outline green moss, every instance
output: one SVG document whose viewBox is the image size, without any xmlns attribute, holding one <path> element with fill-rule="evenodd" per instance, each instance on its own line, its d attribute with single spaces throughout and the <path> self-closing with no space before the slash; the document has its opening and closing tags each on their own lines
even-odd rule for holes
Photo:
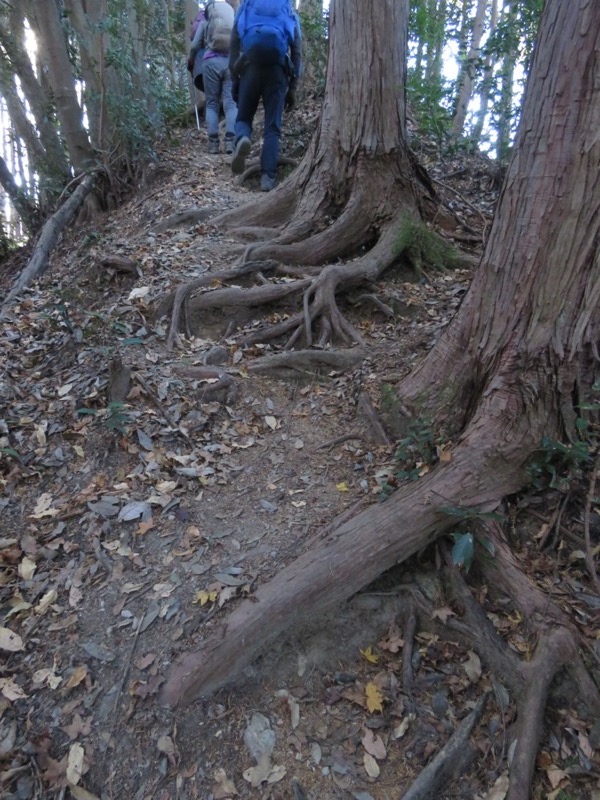
<svg viewBox="0 0 600 800">
<path fill-rule="evenodd" d="M 394 257 L 403 255 L 410 260 L 416 270 L 420 275 L 422 268 L 430 268 L 440 271 L 459 268 L 463 260 L 459 251 L 434 232 L 422 221 L 406 216 L 401 220 L 394 246 Z"/>
</svg>

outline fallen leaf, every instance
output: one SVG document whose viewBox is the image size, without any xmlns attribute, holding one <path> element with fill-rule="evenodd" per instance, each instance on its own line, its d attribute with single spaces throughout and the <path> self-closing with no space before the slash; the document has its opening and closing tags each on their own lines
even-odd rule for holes
<svg viewBox="0 0 600 800">
<path fill-rule="evenodd" d="M 84 680 L 88 673 L 87 667 L 83 666 L 77 666 L 74 670 L 70 676 L 65 684 L 64 688 L 68 690 L 76 687 Z"/>
<path fill-rule="evenodd" d="M 171 737 L 167 735 L 163 735 L 157 739 L 157 747 L 160 752 L 166 755 L 171 756 L 175 755 L 175 746 L 173 741 Z"/>
<path fill-rule="evenodd" d="M 504 800 L 508 794 L 509 782 L 509 778 L 507 773 L 503 773 L 496 781 L 486 796 L 485 800 Z"/>
<path fill-rule="evenodd" d="M 399 629 L 394 621 L 390 626 L 386 637 L 379 642 L 378 645 L 381 649 L 392 653 L 396 653 L 403 648 L 404 642 Z"/>
<path fill-rule="evenodd" d="M 364 753 L 364 767 L 366 772 L 369 777 L 374 778 L 378 778 L 380 774 L 380 769 L 378 764 L 376 760 L 373 756 L 368 753 Z"/>
<path fill-rule="evenodd" d="M 386 755 L 386 748 L 380 736 L 374 734 L 372 730 L 367 728 L 361 741 L 367 753 L 379 760 L 385 759 Z"/>
<path fill-rule="evenodd" d="M 74 800 L 100 800 L 98 796 L 88 791 L 82 787 L 77 786 L 71 783 L 68 784 L 71 795 L 76 799 Z"/>
<path fill-rule="evenodd" d="M 244 770 L 243 775 L 244 779 L 251 784 L 252 788 L 257 788 L 262 783 L 266 781 L 271 773 L 270 755 L 264 752 L 256 766 Z"/>
<path fill-rule="evenodd" d="M 265 416 L 264 420 L 268 427 L 274 430 L 277 428 L 277 421 L 275 417 L 271 416 Z"/>
<path fill-rule="evenodd" d="M 369 646 L 363 650 L 360 650 L 361 655 L 363 655 L 366 660 L 373 664 L 377 664 L 379 660 L 379 656 L 374 654 L 372 651 L 372 647 Z"/>
<path fill-rule="evenodd" d="M 561 783 L 564 779 L 568 777 L 566 772 L 556 767 L 552 767 L 546 771 L 547 776 L 550 783 L 553 789 L 558 788 Z"/>
<path fill-rule="evenodd" d="M 368 682 L 365 688 L 366 701 L 367 709 L 371 712 L 378 711 L 383 712 L 383 696 L 379 688 L 374 683 Z"/>
<path fill-rule="evenodd" d="M 48 516 L 55 516 L 59 514 L 59 510 L 52 507 L 52 496 L 48 493 L 43 493 L 38 499 L 31 515 L 32 518 L 39 519 Z"/>
<path fill-rule="evenodd" d="M 462 663 L 462 666 L 471 682 L 476 682 L 481 676 L 482 672 L 480 660 L 476 653 L 470 650 L 468 660 Z"/>
<path fill-rule="evenodd" d="M 393 739 L 398 739 L 403 737 L 408 729 L 411 719 L 411 714 L 402 720 L 402 722 L 393 729 L 392 736 Z"/>
<path fill-rule="evenodd" d="M 20 635 L 5 627 L 0 627 L 0 650 L 4 650 L 10 652 L 16 652 L 23 649 L 23 642 Z"/>
<path fill-rule="evenodd" d="M 208 591 L 201 590 L 196 593 L 195 598 L 195 602 L 203 606 L 208 602 L 216 602 L 218 595 L 217 591 L 206 592 Z"/>
<path fill-rule="evenodd" d="M 441 620 L 445 624 L 450 616 L 456 616 L 455 612 L 454 612 L 448 607 L 443 607 L 434 610 L 432 614 L 432 618 L 437 618 Z"/>
<path fill-rule="evenodd" d="M 12 701 L 20 699 L 24 699 L 28 696 L 12 679 L 6 678 L 0 678 L 0 691 L 8 700 Z"/>
<path fill-rule="evenodd" d="M 84 761 L 84 749 L 82 745 L 78 743 L 74 743 L 71 747 L 68 755 L 66 775 L 68 782 L 75 785 L 78 783 L 83 773 Z"/>
<path fill-rule="evenodd" d="M 267 779 L 267 784 L 272 784 L 278 782 L 284 778 L 287 772 L 286 767 L 282 765 L 275 765 L 272 769 Z"/>
<path fill-rule="evenodd" d="M 213 791 L 215 800 L 223 800 L 232 796 L 240 794 L 239 793 L 232 780 L 227 777 L 224 769 L 220 768 L 215 771 L 214 776 L 215 783 L 216 785 Z"/>
<path fill-rule="evenodd" d="M 336 489 L 340 492 L 344 493 L 345 492 L 349 492 L 350 490 L 346 483 L 347 482 L 341 482 L 337 484 L 336 485 Z"/>
<path fill-rule="evenodd" d="M 29 557 L 25 556 L 20 563 L 18 569 L 18 573 L 21 578 L 26 581 L 30 581 L 32 579 L 37 567 L 36 563 Z"/>
</svg>

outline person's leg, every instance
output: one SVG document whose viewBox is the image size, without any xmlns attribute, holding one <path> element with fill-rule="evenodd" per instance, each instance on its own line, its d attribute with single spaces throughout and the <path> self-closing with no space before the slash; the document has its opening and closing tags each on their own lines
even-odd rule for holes
<svg viewBox="0 0 600 800">
<path fill-rule="evenodd" d="M 234 149 L 234 131 L 237 114 L 237 106 L 232 97 L 232 82 L 228 66 L 228 62 L 226 60 L 224 68 L 221 74 L 222 96 L 222 103 L 225 116 L 226 127 L 225 146 L 225 152 L 229 154 L 233 153 Z"/>
<path fill-rule="evenodd" d="M 234 130 L 236 141 L 243 137 L 251 138 L 253 121 L 261 95 L 260 70 L 256 65 L 250 63 L 246 67 L 240 77 L 239 86 L 239 95 L 237 109 L 237 115 Z"/>
<path fill-rule="evenodd" d="M 276 176 L 283 111 L 288 84 L 288 80 L 283 67 L 277 65 L 270 67 L 264 67 L 264 73 L 262 91 L 263 102 L 265 111 L 264 140 L 261 156 L 261 173 L 271 179 L 271 189 Z"/>
<path fill-rule="evenodd" d="M 226 66 L 221 75 L 222 85 L 222 102 L 225 115 L 226 125 L 226 133 L 233 136 L 237 114 L 237 107 L 232 97 L 231 91 L 232 87 L 232 82 L 228 66 Z"/>
<path fill-rule="evenodd" d="M 204 59 L 203 66 L 205 101 L 205 115 L 207 130 L 209 136 L 209 152 L 214 152 L 218 152 L 218 133 L 220 101 L 220 79 L 218 65 L 215 64 L 216 58 Z M 215 141 L 217 145 L 216 151 L 214 149 Z M 211 141 L 214 145 L 210 150 Z"/>
<path fill-rule="evenodd" d="M 255 64 L 248 64 L 240 77 L 239 88 L 239 96 L 237 108 L 237 116 L 234 128 L 235 140 L 235 149 L 231 164 L 232 172 L 236 174 L 243 174 L 245 167 L 245 160 L 250 151 L 253 119 L 257 109 L 261 94 L 261 75 L 260 70 Z"/>
</svg>

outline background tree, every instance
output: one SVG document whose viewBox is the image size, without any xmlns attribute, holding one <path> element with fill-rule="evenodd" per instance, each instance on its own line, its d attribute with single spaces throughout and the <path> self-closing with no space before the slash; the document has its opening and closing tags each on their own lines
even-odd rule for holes
<svg viewBox="0 0 600 800">
<path fill-rule="evenodd" d="M 486 514 L 529 482 L 527 466 L 544 436 L 577 440 L 579 420 L 597 414 L 586 400 L 594 397 L 599 370 L 596 345 L 600 334 L 600 263 L 598 247 L 600 232 L 600 158 L 597 44 L 600 39 L 600 8 L 586 0 L 569 3 L 547 0 L 524 103 L 523 119 L 486 249 L 472 285 L 454 320 L 418 369 L 400 384 L 397 397 L 406 415 L 429 415 L 454 443 L 450 457 L 417 482 L 401 486 L 385 503 L 368 509 L 321 538 L 317 536 L 308 551 L 235 609 L 217 633 L 174 668 L 161 697 L 170 704 L 188 701 L 223 684 L 298 619 L 300 609 L 313 620 L 376 578 L 382 571 L 416 553 L 455 525 L 457 512 L 485 524 Z M 493 579 L 531 618 L 538 645 L 531 661 L 522 661 L 504 644 L 469 592 L 457 588 L 464 611 L 463 620 L 483 661 L 507 684 L 517 699 L 518 715 L 510 773 L 509 800 L 528 797 L 549 686 L 562 666 L 569 670 L 585 704 L 599 714 L 600 696 L 577 651 L 577 634 L 554 603 L 520 571 L 517 559 L 492 523 L 485 525 L 498 544 Z M 332 11 L 332 47 L 337 7 L 335 2 Z"/>
</svg>

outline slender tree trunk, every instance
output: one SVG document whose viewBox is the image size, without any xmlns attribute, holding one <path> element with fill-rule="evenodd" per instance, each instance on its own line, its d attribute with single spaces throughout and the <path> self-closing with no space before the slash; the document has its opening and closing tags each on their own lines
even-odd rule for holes
<svg viewBox="0 0 600 800">
<path fill-rule="evenodd" d="M 22 21 L 20 26 L 15 25 L 14 13 L 11 17 L 11 31 L 0 20 L 0 42 L 10 65 L 10 72 L 18 75 L 21 88 L 35 122 L 42 151 L 27 137 L 23 137 L 27 145 L 29 156 L 42 177 L 47 176 L 51 183 L 56 184 L 51 192 L 56 193 L 57 189 L 62 189 L 68 175 L 68 166 L 64 148 L 53 122 L 49 101 L 35 75 L 24 47 L 22 36 Z M 42 186 L 42 196 L 48 192 Z M 34 136 L 35 143 L 39 140 Z"/>
<path fill-rule="evenodd" d="M 47 0 L 47 2 L 30 4 L 31 13 L 30 20 L 35 26 L 38 44 L 41 52 L 55 100 L 61 127 L 73 165 L 77 171 L 84 171 L 93 165 L 95 157 L 88 135 L 84 127 L 82 110 L 78 103 L 73 75 L 69 59 L 64 31 L 61 24 L 56 0 Z"/>
<path fill-rule="evenodd" d="M 479 93 L 479 107 L 476 117 L 476 121 L 470 136 L 473 145 L 478 146 L 481 144 L 483 129 L 488 112 L 493 84 L 493 63 L 491 54 L 489 52 L 485 58 L 481 83 L 481 87 Z M 489 36 L 493 35 L 498 21 L 498 0 L 492 0 L 490 16 L 489 32 Z"/>
<path fill-rule="evenodd" d="M 99 146 L 100 113 L 100 99 L 101 95 L 100 78 L 100 50 L 101 34 L 98 13 L 103 3 L 96 2 L 85 4 L 80 0 L 64 0 L 65 8 L 69 14 L 70 21 L 76 33 L 81 65 L 82 75 L 84 86 L 84 102 L 89 121 L 90 137 L 95 147 Z"/>
<path fill-rule="evenodd" d="M 22 190 L 17 185 L 4 159 L 0 156 L 0 183 L 7 194 L 20 217 L 29 234 L 33 236 L 39 227 L 40 223 L 39 211 Z"/>
<path fill-rule="evenodd" d="M 451 132 L 454 138 L 460 137 L 463 131 L 468 109 L 473 93 L 473 86 L 479 58 L 481 42 L 484 30 L 487 0 L 478 0 L 476 9 L 470 46 L 469 50 L 461 67 L 461 73 L 459 77 L 459 90 Z"/>
</svg>

